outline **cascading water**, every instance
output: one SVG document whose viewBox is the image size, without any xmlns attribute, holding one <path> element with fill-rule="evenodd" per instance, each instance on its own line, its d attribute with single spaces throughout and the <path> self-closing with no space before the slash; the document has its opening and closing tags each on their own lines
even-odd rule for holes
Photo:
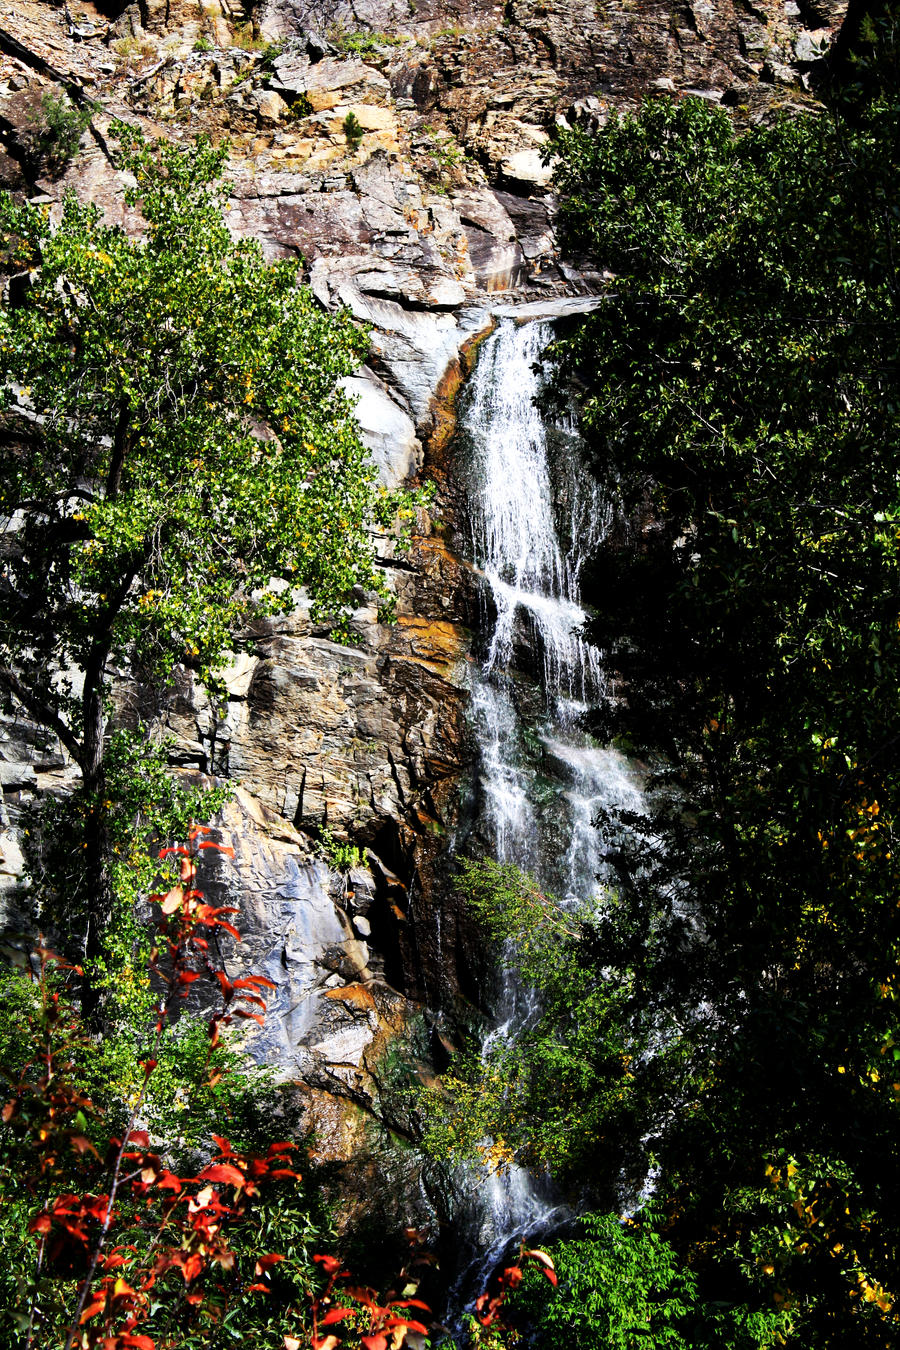
<svg viewBox="0 0 900 1350">
<path fill-rule="evenodd" d="M 553 334 L 547 322 L 505 319 L 482 345 L 459 425 L 468 454 L 467 475 L 473 561 L 483 575 L 486 613 L 485 657 L 473 688 L 472 711 L 479 747 L 479 805 L 475 831 L 483 847 L 500 861 L 518 864 L 564 904 L 590 899 L 603 881 L 605 843 L 594 822 L 600 810 L 616 804 L 639 810 L 642 799 L 622 757 L 593 743 L 580 726 L 581 714 L 606 694 L 600 652 L 583 638 L 580 581 L 582 566 L 609 527 L 608 515 L 595 487 L 579 462 L 574 427 L 546 423 L 535 403 L 540 386 L 539 361 Z M 461 1282 L 460 1293 L 480 1285 L 512 1239 L 541 1234 L 559 1223 L 565 1214 L 544 1180 L 515 1165 L 502 1172 L 484 1172 L 480 1178 L 476 1225 L 480 1257 Z M 493 1000 L 493 1024 L 483 1043 L 486 1056 L 499 1039 L 514 1037 L 538 1010 L 510 964 L 500 972 Z"/>
</svg>

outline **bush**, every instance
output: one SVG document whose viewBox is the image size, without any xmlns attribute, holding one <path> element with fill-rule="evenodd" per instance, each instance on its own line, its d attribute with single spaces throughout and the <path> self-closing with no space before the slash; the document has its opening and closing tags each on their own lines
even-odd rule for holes
<svg viewBox="0 0 900 1350">
<path fill-rule="evenodd" d="M 351 151 L 358 149 L 364 135 L 364 131 L 356 116 L 353 112 L 348 112 L 343 122 L 343 130 L 348 146 Z"/>
<path fill-rule="evenodd" d="M 78 153 L 81 139 L 99 106 L 91 102 L 77 107 L 63 91 L 58 95 L 48 90 L 43 95 L 37 108 L 32 111 L 29 119 L 32 127 L 30 138 L 32 155 L 35 160 L 52 168 L 61 169 Z"/>
</svg>

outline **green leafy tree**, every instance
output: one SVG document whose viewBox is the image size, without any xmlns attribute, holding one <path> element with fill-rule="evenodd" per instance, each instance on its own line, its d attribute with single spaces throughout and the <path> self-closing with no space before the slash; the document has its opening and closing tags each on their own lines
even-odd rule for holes
<svg viewBox="0 0 900 1350">
<path fill-rule="evenodd" d="M 533 1269 L 527 1272 L 521 1288 L 512 1295 L 509 1307 L 511 1319 L 525 1329 L 537 1344 L 564 1344 L 572 1350 L 630 1350 L 639 1345 L 649 1350 L 667 1346 L 674 1350 L 718 1350 L 725 1346 L 748 1350 L 780 1344 L 790 1327 L 790 1317 L 784 1311 L 705 1303 L 699 1291 L 697 1275 L 685 1264 L 659 1231 L 659 1218 L 649 1207 L 634 1218 L 623 1220 L 612 1214 L 589 1214 L 580 1219 L 578 1235 L 550 1248 L 559 1278 L 558 1290 L 552 1291 Z"/>
<path fill-rule="evenodd" d="M 594 715 L 592 731 L 633 751 L 646 765 L 647 813 L 606 820 L 616 879 L 597 914 L 552 916 L 529 883 L 496 869 L 467 877 L 466 888 L 496 934 L 511 934 L 523 972 L 540 990 L 544 1011 L 500 1062 L 464 1067 L 440 1137 L 457 1148 L 493 1132 L 519 1156 L 548 1162 L 581 1199 L 650 1174 L 674 1269 L 690 1273 L 703 1308 L 751 1309 L 762 1321 L 723 1321 L 714 1336 L 678 1321 L 669 1329 L 692 1345 L 782 1344 L 817 1350 L 897 1345 L 900 1322 L 897 1125 L 900 1108 L 898 767 L 900 735 L 900 330 L 896 263 L 900 214 L 900 105 L 895 20 L 864 25 L 851 88 L 833 91 L 829 106 L 738 134 L 724 111 L 697 99 L 649 101 L 637 114 L 611 118 L 597 134 L 564 129 L 554 146 L 567 240 L 610 279 L 597 309 L 562 330 L 554 352 L 561 395 L 577 398 L 590 463 L 617 511 L 617 524 L 593 562 L 590 632 L 619 676 L 618 696 Z M 576 1241 L 572 1259 L 601 1279 L 602 1255 L 585 1235 Z M 599 1306 L 593 1344 L 612 1335 Z"/>
<path fill-rule="evenodd" d="M 896 49 L 891 21 L 867 26 L 859 79 L 826 108 L 738 135 L 724 113 L 696 100 L 650 102 L 636 115 L 612 118 L 597 136 L 565 130 L 555 144 L 568 241 L 611 275 L 602 304 L 561 338 L 556 353 L 566 382 L 574 375 L 592 465 L 618 508 L 621 527 L 597 558 L 593 576 L 594 636 L 624 679 L 624 696 L 598 714 L 593 730 L 634 749 L 650 765 L 648 817 L 628 819 L 632 840 L 619 848 L 617 891 L 590 944 L 590 967 L 629 990 L 622 1018 L 655 1029 L 632 1066 L 639 1134 L 673 1225 L 667 1235 L 716 1298 L 761 1298 L 790 1314 L 789 1344 L 883 1346 L 897 1343 L 900 1236 L 893 1198 L 900 1188 L 895 1141 L 900 1097 L 896 984 L 900 947 L 897 840 L 900 533 L 900 381 L 896 259 L 900 172 Z M 571 1112 L 571 1135 L 589 1115 L 584 1106 Z"/>
<path fill-rule="evenodd" d="M 368 338 L 346 315 L 326 316 L 298 280 L 295 262 L 266 263 L 257 242 L 232 239 L 223 217 L 225 151 L 201 139 L 188 148 L 147 143 L 134 127 L 113 124 L 121 168 L 133 176 L 125 200 L 142 211 L 144 234 L 133 238 L 69 195 L 55 228 L 45 208 L 0 196 L 0 249 L 9 283 L 0 317 L 2 596 L 0 624 L 0 686 L 7 701 L 56 734 L 81 771 L 88 810 L 84 838 L 89 912 L 86 953 L 96 958 L 112 906 L 103 754 L 111 670 L 125 662 L 146 677 L 164 680 L 179 661 L 193 667 L 209 685 L 231 637 L 250 614 L 288 610 L 298 587 L 309 587 L 316 615 L 340 615 L 356 586 L 385 592 L 375 559 L 370 526 L 410 512 L 408 498 L 379 491 L 340 381 L 363 360 Z"/>
</svg>

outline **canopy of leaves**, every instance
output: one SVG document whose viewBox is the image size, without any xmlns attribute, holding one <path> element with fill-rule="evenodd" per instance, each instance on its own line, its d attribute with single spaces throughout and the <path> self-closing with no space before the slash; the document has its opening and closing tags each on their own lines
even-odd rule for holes
<svg viewBox="0 0 900 1350">
<path fill-rule="evenodd" d="M 532 1270 L 511 1300 L 512 1319 L 535 1344 L 564 1344 L 572 1350 L 592 1350 L 601 1345 L 607 1350 L 631 1350 L 636 1345 L 684 1350 L 720 1350 L 724 1345 L 749 1350 L 778 1343 L 789 1322 L 784 1312 L 704 1303 L 699 1294 L 697 1276 L 679 1260 L 677 1253 L 659 1232 L 660 1218 L 650 1207 L 636 1219 L 619 1220 L 612 1214 L 588 1214 L 579 1221 L 577 1235 L 552 1248 L 559 1279 L 558 1291 L 551 1291 Z"/>
<path fill-rule="evenodd" d="M 635 1014 L 658 1025 L 670 1070 L 660 1074 L 649 1055 L 635 1078 L 654 1079 L 649 1134 L 664 1191 L 685 1211 L 678 1230 L 708 1265 L 727 1258 L 752 1281 L 769 1278 L 772 1298 L 793 1311 L 797 1344 L 884 1344 L 895 1328 L 900 1239 L 892 1200 L 899 1183 L 895 1145 L 900 1090 L 889 1067 L 900 1032 L 894 999 L 900 935 L 894 817 L 898 808 L 900 641 L 900 387 L 896 261 L 900 193 L 897 64 L 888 59 L 870 99 L 735 135 L 725 115 L 698 101 L 649 104 L 638 116 L 613 120 L 594 141 L 579 132 L 563 134 L 561 182 L 571 237 L 612 274 L 607 300 L 560 348 L 559 358 L 578 366 L 584 424 L 593 458 L 625 518 L 644 526 L 597 561 L 594 634 L 627 680 L 627 695 L 597 725 L 655 758 L 656 808 L 620 863 L 621 892 L 594 957 L 601 966 L 633 972 Z"/>
<path fill-rule="evenodd" d="M 596 1145 L 630 1119 L 624 1177 L 650 1172 L 670 1223 L 665 1236 L 692 1266 L 705 1299 L 783 1311 L 786 1343 L 803 1347 L 896 1345 L 900 1320 L 897 1128 L 900 1120 L 898 840 L 900 711 L 900 334 L 896 261 L 900 223 L 900 69 L 891 24 L 865 29 L 872 48 L 858 88 L 832 106 L 737 135 L 725 114 L 700 100 L 649 102 L 636 116 L 612 117 L 600 132 L 562 131 L 557 177 L 570 244 L 609 274 L 601 306 L 562 333 L 555 352 L 561 385 L 575 384 L 593 469 L 606 485 L 620 520 L 594 566 L 592 635 L 623 679 L 593 729 L 641 754 L 650 767 L 648 816 L 628 819 L 632 842 L 619 848 L 617 893 L 568 948 L 583 968 L 570 980 L 567 953 L 555 962 L 569 989 L 569 1012 L 552 996 L 541 1026 L 529 1026 L 512 1080 L 531 1084 L 511 1141 L 505 1087 L 494 1110 L 509 1142 L 541 1152 L 550 1120 L 571 1180 L 604 1194 L 614 1156 Z M 630 1057 L 627 1072 L 597 1049 L 576 1100 L 562 1070 L 536 1078 L 531 1045 L 563 1045 L 566 1062 L 594 1011 L 581 1001 L 592 980 L 615 1017 L 609 1041 Z M 490 1125 L 489 1092 L 482 1093 L 481 1124 Z"/>
<path fill-rule="evenodd" d="M 62 735 L 77 760 L 82 717 L 77 671 L 93 689 L 111 657 L 127 658 L 153 675 L 186 658 L 208 678 L 235 628 L 251 610 L 271 611 L 292 606 L 296 587 L 308 586 L 317 614 L 339 614 L 357 585 L 383 592 L 369 527 L 392 519 L 399 501 L 380 492 L 339 380 L 357 368 L 367 349 L 367 336 L 345 314 L 325 315 L 298 280 L 295 262 L 266 263 L 256 241 L 234 241 L 224 221 L 223 150 L 200 140 L 188 148 L 146 144 L 135 129 L 114 123 L 121 167 L 133 176 L 126 200 L 142 209 L 143 237 L 104 222 L 98 209 L 68 196 L 55 227 L 45 208 L 0 196 L 0 252 L 9 283 L 0 317 L 0 481 L 3 557 L 0 656 L 6 688 Z"/>
</svg>

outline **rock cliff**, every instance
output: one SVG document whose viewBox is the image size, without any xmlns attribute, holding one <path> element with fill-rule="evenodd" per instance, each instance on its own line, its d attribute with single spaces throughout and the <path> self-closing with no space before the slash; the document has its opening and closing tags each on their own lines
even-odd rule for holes
<svg viewBox="0 0 900 1350">
<path fill-rule="evenodd" d="M 303 1088 L 330 1156 L 348 1157 L 359 1126 L 353 1110 L 384 1115 L 378 1065 L 391 1038 L 407 1037 L 421 1007 L 449 1006 L 467 986 L 468 936 L 440 882 L 441 856 L 457 819 L 460 781 L 471 758 L 466 718 L 470 630 L 478 618 L 472 578 L 453 552 L 458 505 L 446 458 L 452 399 L 474 339 L 489 328 L 497 306 L 532 305 L 531 313 L 595 290 L 602 280 L 559 254 L 545 145 L 559 120 L 594 122 L 654 91 L 698 95 L 753 120 L 808 102 L 847 7 L 839 0 L 444 0 L 266 0 L 250 9 L 232 0 L 100 0 L 96 3 L 0 3 L 0 184 L 56 208 L 66 190 L 96 201 L 111 218 L 132 226 L 106 136 L 112 116 L 140 122 L 150 134 L 183 139 L 202 131 L 231 142 L 230 226 L 260 239 L 269 256 L 302 256 L 311 287 L 324 307 L 346 306 L 372 329 L 370 362 L 349 383 L 367 441 L 386 483 L 431 477 L 438 494 L 409 555 L 397 558 L 385 538 L 382 561 L 397 597 L 397 623 L 385 627 L 365 595 L 355 615 L 356 647 L 337 646 L 311 622 L 301 596 L 291 617 L 261 624 L 246 634 L 226 676 L 228 708 L 214 710 L 187 672 L 164 698 L 124 677 L 117 694 L 121 722 L 154 721 L 174 733 L 181 769 L 233 779 L 243 785 L 219 823 L 238 847 L 234 874 L 211 883 L 240 891 L 248 962 L 280 985 L 267 1026 L 247 1046 Z M 0 780 L 5 794 L 0 879 L 12 894 L 20 862 L 14 832 L 18 808 L 36 792 L 64 790 L 70 777 L 60 749 L 25 721 L 0 723 Z M 93 112 L 77 153 L 62 164 L 40 150 L 49 93 Z M 329 868 L 313 842 L 326 830 L 363 850 L 367 864 L 342 875 Z"/>
</svg>

